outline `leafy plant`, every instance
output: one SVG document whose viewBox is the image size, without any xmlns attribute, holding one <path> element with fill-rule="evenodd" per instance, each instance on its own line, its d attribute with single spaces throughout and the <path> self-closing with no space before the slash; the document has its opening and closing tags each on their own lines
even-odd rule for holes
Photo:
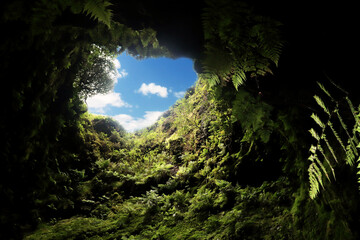
<svg viewBox="0 0 360 240">
<path fill-rule="evenodd" d="M 312 136 L 316 141 L 316 145 L 311 145 L 310 150 L 311 153 L 309 159 L 311 163 L 308 169 L 310 185 L 310 198 L 314 199 L 320 191 L 320 187 L 324 188 L 323 176 L 325 176 L 328 181 L 332 181 L 330 176 L 336 180 L 335 169 L 336 166 L 344 162 L 348 165 L 353 166 L 356 160 L 359 164 L 356 168 L 360 167 L 360 161 L 358 147 L 359 147 L 360 121 L 359 108 L 355 109 L 351 101 L 348 96 L 345 96 L 341 99 L 347 103 L 344 107 L 339 100 L 335 100 L 326 88 L 321 83 L 317 83 L 328 99 L 332 103 L 331 107 L 323 101 L 322 97 L 315 95 L 314 98 L 317 103 L 325 114 L 325 116 L 322 120 L 317 114 L 313 113 L 311 117 L 320 129 L 320 133 L 313 128 L 309 130 Z M 352 119 L 352 131 L 349 130 L 349 123 L 341 116 L 349 112 Z M 330 134 L 331 134 L 334 141 L 331 141 L 331 137 Z"/>
<path fill-rule="evenodd" d="M 105 24 L 109 27 L 111 26 L 111 22 L 112 12 L 110 8 L 109 8 L 112 4 L 111 5 L 110 1 L 104 0 L 87 0 L 83 8 L 83 12 L 95 19 Z"/>
<path fill-rule="evenodd" d="M 74 87 L 81 97 L 86 100 L 87 98 L 92 96 L 96 94 L 104 94 L 108 92 L 113 89 L 117 75 L 117 71 L 112 60 L 113 56 L 107 52 L 103 49 L 95 45 L 91 45 L 88 50 L 88 51 L 83 54 L 87 55 L 82 62 L 80 70 L 78 72 L 74 82 Z"/>
<path fill-rule="evenodd" d="M 224 82 L 232 82 L 236 89 L 245 82 L 248 76 L 257 80 L 257 77 L 264 76 L 267 74 L 272 74 L 271 65 L 277 66 L 283 45 L 279 29 L 281 25 L 278 21 L 258 15 L 251 10 L 245 3 L 226 0 L 227 1 L 206 0 L 207 5 L 202 16 L 205 40 L 205 58 L 203 62 L 204 73 L 202 77 L 209 81 L 210 85 L 215 85 Z"/>
</svg>

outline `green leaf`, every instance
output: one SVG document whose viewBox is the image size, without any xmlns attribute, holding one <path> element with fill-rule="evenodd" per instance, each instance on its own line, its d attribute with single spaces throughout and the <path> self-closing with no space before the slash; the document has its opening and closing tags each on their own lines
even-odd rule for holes
<svg viewBox="0 0 360 240">
<path fill-rule="evenodd" d="M 238 68 L 237 69 L 233 75 L 232 77 L 232 81 L 237 91 L 238 89 L 238 87 L 244 84 L 244 83 L 246 79 L 246 77 L 245 72 Z"/>
<path fill-rule="evenodd" d="M 111 20 L 112 16 L 112 12 L 108 7 L 112 5 L 109 1 L 99 0 L 87 0 L 87 1 L 84 6 L 83 12 L 100 22 L 104 23 L 106 25 L 110 28 Z"/>
<path fill-rule="evenodd" d="M 326 135 L 324 133 L 323 138 L 324 140 L 334 159 L 337 163 L 338 161 L 338 160 L 336 156 L 335 152 L 333 148 L 330 144 L 327 138 L 326 139 Z"/>
<path fill-rule="evenodd" d="M 327 163 L 329 167 L 332 171 L 333 176 L 336 180 L 334 169 L 331 163 L 330 162 L 330 161 L 326 155 L 322 147 L 320 146 L 322 145 L 318 145 L 318 148 L 320 152 L 324 158 Z M 324 166 L 321 162 L 320 160 L 318 161 L 317 162 L 323 171 L 329 181 L 331 181 L 327 171 L 326 170 Z"/>
<path fill-rule="evenodd" d="M 319 136 L 313 128 L 312 127 L 309 131 L 314 138 L 319 141 L 320 139 L 320 137 Z"/>
<path fill-rule="evenodd" d="M 319 96 L 315 95 L 314 98 L 319 106 L 324 110 L 324 112 L 328 114 L 329 116 L 330 114 L 330 113 L 326 106 L 325 105 L 325 104 L 321 98 Z"/>
<path fill-rule="evenodd" d="M 317 147 L 313 145 L 311 145 L 310 149 L 310 153 L 311 151 L 314 155 L 316 153 L 317 149 Z"/>
<path fill-rule="evenodd" d="M 323 129 L 325 128 L 325 125 L 315 113 L 312 113 L 311 118 L 313 118 L 316 123 Z"/>
<path fill-rule="evenodd" d="M 323 92 L 333 100 L 333 99 L 329 92 L 325 89 L 324 85 L 319 82 L 317 82 L 318 86 L 323 90 Z"/>
<path fill-rule="evenodd" d="M 331 121 L 329 121 L 328 124 L 334 135 L 344 151 L 346 152 L 346 148 L 342 140 L 337 132 L 334 127 Z"/>
</svg>

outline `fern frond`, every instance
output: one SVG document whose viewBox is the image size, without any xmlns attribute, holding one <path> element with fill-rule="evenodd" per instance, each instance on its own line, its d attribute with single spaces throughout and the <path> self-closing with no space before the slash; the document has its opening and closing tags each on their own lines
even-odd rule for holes
<svg viewBox="0 0 360 240">
<path fill-rule="evenodd" d="M 342 140 L 337 132 L 334 127 L 331 121 L 330 122 L 329 120 L 328 125 L 332 131 L 332 132 L 341 146 L 344 151 L 346 152 L 346 148 Z M 346 126 L 344 123 L 345 129 L 346 131 Z"/>
<path fill-rule="evenodd" d="M 215 73 L 221 77 L 225 74 L 230 79 L 236 89 L 243 84 L 248 76 L 254 78 L 268 74 L 272 74 L 271 68 L 274 62 L 277 67 L 283 45 L 279 29 L 280 23 L 272 19 L 256 15 L 252 11 L 246 4 L 241 2 L 228 0 L 219 1 L 217 0 L 205 0 L 206 6 L 202 15 L 202 20 L 204 32 L 205 46 L 205 55 L 202 61 L 206 73 Z"/>
<path fill-rule="evenodd" d="M 311 146 L 309 150 L 311 153 L 316 154 L 317 148 L 316 146 L 312 145 Z"/>
<path fill-rule="evenodd" d="M 200 74 L 199 78 L 204 80 L 208 83 L 210 87 L 212 87 L 220 83 L 220 79 L 216 74 L 210 73 L 202 73 L 204 74 Z"/>
<path fill-rule="evenodd" d="M 348 164 L 351 166 L 354 164 L 356 156 L 359 156 L 358 149 L 357 151 L 357 146 L 359 143 L 358 139 L 357 139 L 355 129 L 353 137 L 348 140 L 347 152 L 346 153 L 347 158 L 346 159 Z"/>
<path fill-rule="evenodd" d="M 340 160 L 346 161 L 344 162 L 352 167 L 356 162 L 358 183 L 360 184 L 360 159 L 359 155 L 360 141 L 358 138 L 360 133 L 360 107 L 356 110 L 348 96 L 344 97 L 348 106 L 345 110 L 352 115 L 354 122 L 352 131 L 349 131 L 347 125 L 340 114 L 339 107 L 339 102 L 334 100 L 329 91 L 320 83 L 317 83 L 321 89 L 331 100 L 335 105 L 330 111 L 320 97 L 315 95 L 314 98 L 319 106 L 321 107 L 328 116 L 325 125 L 323 122 L 314 112 L 311 116 L 316 123 L 321 127 L 322 131 L 320 135 L 313 129 L 308 130 L 317 141 L 317 146 L 311 145 L 310 150 L 311 154 L 308 159 L 312 162 L 309 167 L 310 196 L 313 200 L 319 192 L 319 186 L 321 178 L 319 179 L 320 174 L 325 174 L 328 180 L 330 181 L 328 172 L 331 170 L 335 180 L 335 170 L 328 156 L 323 149 L 323 145 L 325 144 L 332 157 L 338 164 Z M 325 133 L 329 127 L 330 128 L 337 141 L 345 153 L 345 157 L 341 154 L 339 156 L 335 150 L 337 150 L 327 137 Z M 317 151 L 321 152 L 321 157 L 327 164 L 326 169 L 317 155 Z M 332 118 L 335 113 L 340 124 L 339 125 L 334 123 Z M 347 92 L 342 89 L 330 80 L 333 85 L 347 95 Z M 343 133 L 341 136 L 338 132 Z M 345 138 L 347 142 L 345 143 Z"/>
<path fill-rule="evenodd" d="M 112 5 L 109 1 L 103 0 L 87 0 L 84 6 L 83 12 L 90 16 L 96 20 L 103 23 L 109 27 L 110 28 L 111 21 L 112 15 L 112 11 L 108 7 Z"/>
<path fill-rule="evenodd" d="M 346 95 L 348 95 L 350 94 L 338 85 L 328 76 L 326 76 L 327 78 L 330 82 L 332 84 Z"/>
<path fill-rule="evenodd" d="M 346 98 L 345 98 L 348 104 L 352 114 L 353 114 L 354 120 L 355 118 L 356 123 L 359 123 L 360 119 L 359 120 L 358 114 L 355 109 L 350 99 L 346 96 Z"/>
<path fill-rule="evenodd" d="M 315 113 L 312 113 L 311 118 L 313 118 L 314 121 L 323 129 L 324 129 L 326 125 L 325 125 Z"/>
<path fill-rule="evenodd" d="M 141 42 L 143 47 L 147 47 L 150 43 L 154 43 L 157 39 L 156 38 L 156 31 L 152 29 L 144 29 L 140 31 L 138 31 L 140 39 Z"/>
<path fill-rule="evenodd" d="M 245 80 L 246 80 L 246 76 L 244 71 L 242 69 L 238 68 L 237 67 L 232 77 L 232 81 L 234 86 L 236 89 L 237 90 L 240 85 L 244 84 Z"/>
<path fill-rule="evenodd" d="M 347 127 L 342 118 L 339 112 L 340 111 L 336 111 L 336 114 L 342 127 L 345 131 L 347 135 L 348 138 L 351 138 L 349 131 L 348 132 Z"/>
<path fill-rule="evenodd" d="M 353 144 L 351 144 L 351 140 L 349 140 L 349 143 L 346 148 L 346 163 L 351 166 L 354 164 L 355 159 L 358 154 L 355 154 L 358 152 L 354 152 Z"/>
<path fill-rule="evenodd" d="M 312 127 L 309 131 L 314 138 L 319 141 L 320 139 L 319 135 L 317 133 Z"/>
<path fill-rule="evenodd" d="M 314 162 L 315 162 L 315 155 L 310 155 L 308 158 L 309 161 Z"/>
<path fill-rule="evenodd" d="M 325 134 L 323 134 L 323 139 L 325 142 L 327 147 L 331 153 L 332 156 L 337 163 L 338 163 L 338 160 L 336 156 L 335 152 L 333 148 L 330 144 L 328 140 L 329 139 L 327 139 Z M 333 174 L 334 176 L 335 179 L 335 174 Z"/>
<path fill-rule="evenodd" d="M 263 54 L 263 56 L 269 59 L 274 63 L 277 68 L 278 66 L 278 64 L 283 47 L 283 43 L 279 42 L 277 44 L 271 48 L 265 48 Z"/>
<path fill-rule="evenodd" d="M 333 168 L 330 162 L 330 161 L 326 155 L 322 147 L 320 146 L 322 145 L 318 145 L 318 148 L 322 156 L 323 156 L 329 167 L 332 171 L 334 177 L 335 179 L 335 173 Z M 319 159 L 317 162 L 320 166 L 326 176 L 329 181 L 331 181 L 329 176 L 324 166 L 320 161 Z"/>
<path fill-rule="evenodd" d="M 314 171 L 313 172 L 315 175 L 318 182 L 322 187 L 323 189 L 324 187 L 324 185 L 322 179 L 322 174 L 320 169 L 314 162 L 313 166 L 312 166 Z"/>
<path fill-rule="evenodd" d="M 319 106 L 324 110 L 324 112 L 328 114 L 329 116 L 330 114 L 330 113 L 326 106 L 325 105 L 323 101 L 319 96 L 315 95 L 314 98 Z"/>
<path fill-rule="evenodd" d="M 356 149 L 356 146 L 358 146 L 359 142 L 358 138 L 356 134 L 357 129 L 357 125 L 355 125 L 354 128 L 353 132 L 354 132 L 353 138 L 352 138 L 355 149 Z"/>
<path fill-rule="evenodd" d="M 310 188 L 309 194 L 311 199 L 313 199 L 316 197 L 320 190 L 320 185 L 324 188 L 322 180 L 322 175 L 320 170 L 316 165 L 315 163 L 311 163 L 308 169 Z"/>
<path fill-rule="evenodd" d="M 318 85 L 325 94 L 333 100 L 333 98 L 329 92 L 328 92 L 324 86 L 324 85 L 319 82 L 317 82 Z"/>
<path fill-rule="evenodd" d="M 330 181 L 330 179 L 326 170 L 324 166 L 318 157 L 316 153 L 316 151 L 317 147 L 312 146 L 310 149 L 310 151 L 314 151 L 313 154 L 310 155 L 308 159 L 309 160 L 314 163 L 318 166 L 320 167 L 320 168 L 324 173 L 329 181 Z"/>
</svg>

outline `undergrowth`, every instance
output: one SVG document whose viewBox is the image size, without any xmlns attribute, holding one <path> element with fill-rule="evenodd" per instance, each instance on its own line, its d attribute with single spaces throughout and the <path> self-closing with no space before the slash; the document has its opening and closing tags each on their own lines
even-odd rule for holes
<svg viewBox="0 0 360 240">
<path fill-rule="evenodd" d="M 301 140 L 299 130 L 291 127 L 298 113 L 286 114 L 285 109 L 276 109 L 262 100 L 261 96 L 252 94 L 244 88 L 231 91 L 225 87 L 211 88 L 200 79 L 195 86 L 151 127 L 133 135 L 123 134 L 115 142 L 108 141 L 116 131 L 98 132 L 89 125 L 83 127 L 84 135 L 93 135 L 94 143 L 100 148 L 94 152 L 99 157 L 95 164 L 97 171 L 91 178 L 79 183 L 81 213 L 65 219 L 59 218 L 44 224 L 36 231 L 24 239 L 286 239 L 340 239 L 354 239 L 352 212 L 355 203 L 348 202 L 356 198 L 351 190 L 341 191 L 335 186 L 322 195 L 320 200 L 313 201 L 308 196 L 307 167 L 307 143 Z M 123 147 L 113 147 L 121 141 Z M 99 120 L 93 119 L 89 121 L 93 124 Z M 107 150 L 100 150 L 105 143 Z M 346 196 L 349 201 L 342 201 Z"/>
</svg>

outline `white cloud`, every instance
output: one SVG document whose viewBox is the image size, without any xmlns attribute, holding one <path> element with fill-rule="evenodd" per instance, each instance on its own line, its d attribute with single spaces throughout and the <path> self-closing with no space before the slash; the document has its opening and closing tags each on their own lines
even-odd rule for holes
<svg viewBox="0 0 360 240">
<path fill-rule="evenodd" d="M 122 69 L 120 73 L 119 72 L 120 78 L 125 77 L 129 74 L 128 73 L 125 69 Z"/>
<path fill-rule="evenodd" d="M 113 61 L 114 64 L 116 69 L 120 69 L 121 67 L 121 65 L 118 59 L 116 58 L 114 58 Z"/>
<path fill-rule="evenodd" d="M 147 84 L 143 82 L 138 92 L 142 93 L 143 95 L 154 94 L 155 94 L 163 98 L 165 98 L 168 96 L 168 92 L 167 88 L 159 85 L 157 85 L 154 83 Z"/>
<path fill-rule="evenodd" d="M 100 94 L 89 97 L 86 101 L 87 105 L 89 109 L 92 113 L 97 113 L 104 114 L 105 112 L 105 108 L 109 106 L 116 107 L 132 107 L 131 105 L 122 100 L 120 93 L 114 92 L 115 91 L 105 94 Z M 128 74 L 126 70 L 121 68 L 121 66 L 120 61 L 116 58 L 109 58 L 113 63 L 116 69 L 113 71 L 107 70 L 109 71 L 108 75 L 112 78 L 114 85 L 117 83 L 119 78 L 122 78 L 127 76 Z"/>
<path fill-rule="evenodd" d="M 180 91 L 178 92 L 174 92 L 174 96 L 177 98 L 181 98 L 184 97 L 186 92 L 184 91 Z"/>
<path fill-rule="evenodd" d="M 112 79 L 115 85 L 117 83 L 119 78 L 122 78 L 127 76 L 128 74 L 128 72 L 124 69 L 121 69 L 121 64 L 120 63 L 118 59 L 117 58 L 113 58 L 112 61 L 116 69 L 116 71 L 114 72 L 110 72 L 109 74 Z M 121 70 L 120 72 L 120 68 Z"/>
<path fill-rule="evenodd" d="M 121 99 L 121 97 L 120 93 L 112 92 L 105 94 L 100 94 L 89 97 L 86 101 L 88 107 L 93 110 L 100 113 L 104 113 L 104 109 L 106 106 L 121 107 L 131 107 L 131 105 L 130 105 Z"/>
<path fill-rule="evenodd" d="M 141 118 L 135 118 L 129 115 L 125 114 L 120 114 L 112 117 L 116 120 L 128 131 L 130 132 L 134 132 L 135 130 L 139 130 L 145 128 L 154 124 L 163 113 L 164 112 L 158 111 L 146 111 L 144 116 Z"/>
</svg>

